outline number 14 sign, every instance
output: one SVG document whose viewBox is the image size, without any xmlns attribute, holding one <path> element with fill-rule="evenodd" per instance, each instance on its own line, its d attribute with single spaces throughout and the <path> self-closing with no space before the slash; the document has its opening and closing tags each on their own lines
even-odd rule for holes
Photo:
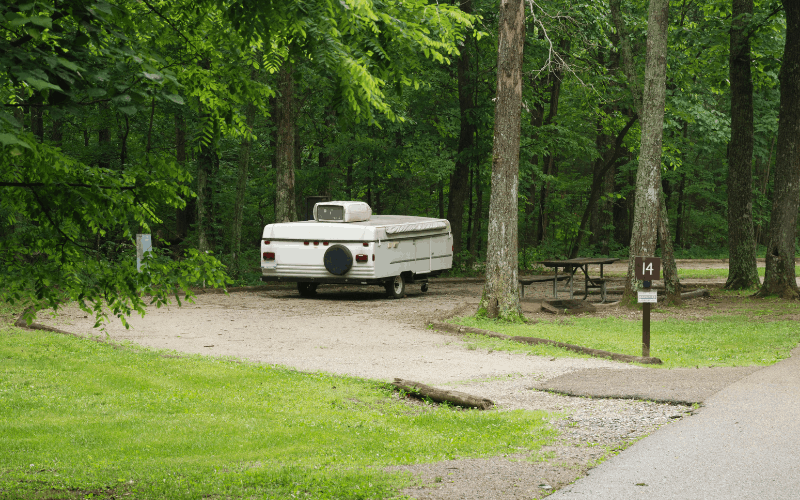
<svg viewBox="0 0 800 500">
<path fill-rule="evenodd" d="M 635 277 L 637 280 L 648 281 L 659 280 L 661 273 L 661 259 L 657 257 L 635 257 L 634 269 L 635 273 Z"/>
</svg>

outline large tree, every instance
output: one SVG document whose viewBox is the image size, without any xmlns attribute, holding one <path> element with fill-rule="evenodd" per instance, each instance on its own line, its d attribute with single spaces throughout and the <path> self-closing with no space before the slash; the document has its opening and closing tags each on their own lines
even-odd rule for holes
<svg viewBox="0 0 800 500">
<path fill-rule="evenodd" d="M 783 0 L 786 19 L 786 37 L 782 64 L 780 72 L 780 104 L 775 175 L 769 239 L 765 258 L 766 264 L 764 283 L 758 293 L 759 296 L 776 295 L 789 299 L 800 299 L 800 292 L 796 284 L 795 261 L 795 246 L 797 217 L 800 200 L 800 3 L 792 0 Z"/>
<path fill-rule="evenodd" d="M 636 196 L 630 252 L 628 275 L 626 282 L 625 297 L 632 297 L 636 290 L 636 283 L 634 275 L 634 256 L 651 256 L 655 254 L 660 210 L 661 182 L 661 162 L 665 104 L 666 100 L 666 72 L 668 13 L 668 0 L 651 0 L 649 5 L 647 45 L 641 118 L 641 142 L 636 182 Z"/>
<path fill-rule="evenodd" d="M 750 29 L 753 12 L 753 0 L 732 0 L 732 19 L 730 35 L 730 53 L 729 62 L 731 101 L 731 137 L 728 149 L 728 217 L 729 273 L 725 288 L 732 289 L 748 289 L 759 285 L 754 238 L 752 192 L 752 162 L 754 139 L 753 106 L 753 87 L 751 73 Z"/>
<path fill-rule="evenodd" d="M 499 34 L 497 76 L 497 90 L 495 100 L 495 117 L 492 166 L 490 207 L 489 211 L 486 280 L 480 307 L 486 311 L 487 316 L 493 318 L 514 319 L 520 316 L 518 284 L 518 202 L 521 106 L 522 102 L 522 62 L 525 32 L 525 6 L 523 0 L 501 0 L 499 16 Z"/>
</svg>

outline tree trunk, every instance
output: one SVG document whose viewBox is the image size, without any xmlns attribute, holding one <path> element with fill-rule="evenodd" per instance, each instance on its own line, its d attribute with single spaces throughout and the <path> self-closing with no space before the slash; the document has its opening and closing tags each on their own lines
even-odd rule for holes
<svg viewBox="0 0 800 500">
<path fill-rule="evenodd" d="M 677 210 L 676 221 L 676 227 L 675 246 L 682 248 L 683 244 L 683 237 L 684 207 L 685 203 L 684 198 L 686 176 L 685 172 L 681 172 L 678 190 Z"/>
<path fill-rule="evenodd" d="M 517 209 L 520 142 L 520 121 L 522 97 L 522 61 L 525 32 L 524 2 L 520 0 L 501 0 L 499 16 L 499 37 L 492 172 L 486 275 L 486 279 L 480 306 L 485 309 L 488 317 L 514 320 L 520 317 L 518 287 L 518 216 Z"/>
<path fill-rule="evenodd" d="M 214 166 L 215 155 L 213 142 L 209 144 L 204 144 L 201 133 L 201 143 L 197 161 L 196 192 L 197 221 L 198 237 L 198 249 L 202 252 L 211 250 L 210 239 L 212 235 L 212 212 L 213 192 L 211 188 L 211 179 Z"/>
<path fill-rule="evenodd" d="M 53 143 L 53 145 L 59 148 L 63 146 L 62 142 L 63 138 L 63 130 L 62 132 L 63 121 L 60 119 L 53 119 L 52 122 L 52 127 L 50 135 L 50 139 Z"/>
<path fill-rule="evenodd" d="M 241 240 L 243 210 L 247 184 L 252 146 L 252 141 L 250 136 L 243 138 L 240 145 L 239 161 L 236 191 L 236 195 L 232 225 L 231 242 L 231 266 L 230 275 L 237 277 L 242 277 L 240 266 Z M 252 103 L 247 103 L 245 110 L 245 120 L 248 131 L 248 133 L 252 133 L 256 108 Z M 251 77 L 255 77 L 254 73 Z"/>
<path fill-rule="evenodd" d="M 549 71 L 548 79 L 551 83 L 550 99 L 548 115 L 544 123 L 547 125 L 552 124 L 558 112 L 562 76 L 562 72 L 558 69 Z M 545 182 L 541 188 L 539 220 L 538 219 L 537 230 L 539 240 L 537 243 L 546 239 L 547 230 L 549 225 L 549 214 L 547 210 L 547 199 L 550 193 L 550 182 Z M 551 153 L 543 157 L 543 171 L 546 175 L 553 176 L 557 175 L 554 155 Z M 560 44 L 562 51 L 567 50 L 569 45 L 567 40 L 563 40 Z"/>
<path fill-rule="evenodd" d="M 129 118 L 126 114 L 124 117 L 125 129 L 120 131 L 119 135 L 120 145 L 120 166 L 122 169 L 127 162 L 128 151 L 127 143 L 130 132 L 130 123 Z"/>
<path fill-rule="evenodd" d="M 295 174 L 294 170 L 295 162 L 295 113 L 293 69 L 288 59 L 281 66 L 278 77 L 278 91 L 276 116 L 277 128 L 276 159 L 276 223 L 296 221 L 295 197 Z"/>
<path fill-rule="evenodd" d="M 588 202 L 580 223 L 578 233 L 570 251 L 570 258 L 576 258 L 579 251 L 584 231 L 593 207 L 599 198 L 604 182 L 605 175 L 614 165 L 620 155 L 622 144 L 627 133 L 638 118 L 634 115 L 618 134 L 613 145 L 608 154 L 603 164 L 593 172 L 593 179 Z"/>
<path fill-rule="evenodd" d="M 31 112 L 31 131 L 36 137 L 40 143 L 44 143 L 43 106 L 30 106 Z"/>
<path fill-rule="evenodd" d="M 479 259 L 481 246 L 480 248 L 481 221 L 483 220 L 483 185 L 481 181 L 480 168 L 480 164 L 475 164 L 474 180 L 476 195 L 476 201 L 473 218 L 473 222 L 471 230 L 470 243 L 470 264 L 474 263 L 475 260 Z"/>
<path fill-rule="evenodd" d="M 639 256 L 651 256 L 655 255 L 661 190 L 661 178 L 660 174 L 664 115 L 666 96 L 666 66 L 668 15 L 668 0 L 651 0 L 649 6 L 646 65 L 641 118 L 641 140 L 639 164 L 636 183 L 636 194 L 628 273 L 624 299 L 629 300 L 636 294 L 637 286 L 634 273 L 634 257 Z"/>
<path fill-rule="evenodd" d="M 624 70 L 633 99 L 633 107 L 641 117 L 641 92 L 636 75 L 633 55 L 621 10 L 621 0 L 611 0 L 609 5 L 612 21 L 617 31 L 616 36 L 618 40 Z M 648 41 L 648 52 L 649 50 L 649 39 Z"/>
<path fill-rule="evenodd" d="M 528 192 L 528 203 L 526 209 L 526 213 L 532 227 L 527 240 L 528 244 L 535 245 L 540 239 L 539 234 L 539 225 L 535 215 L 536 211 L 538 195 L 537 184 L 532 178 Z M 542 140 L 540 134 L 540 129 L 544 122 L 544 105 L 542 100 L 537 99 L 533 104 L 530 111 L 531 136 L 530 139 L 532 143 L 537 143 Z M 535 155 L 530 159 L 534 169 L 539 168 L 539 155 Z"/>
<path fill-rule="evenodd" d="M 472 113 L 474 88 L 470 81 L 470 56 L 466 46 L 462 46 L 457 68 L 460 117 L 460 127 L 458 145 L 458 151 L 454 171 L 450 179 L 450 186 L 448 203 L 447 218 L 450 222 L 453 239 L 454 266 L 456 265 L 462 250 L 463 217 L 465 201 L 470 193 L 468 180 L 474 140 L 474 129 Z M 469 15 L 472 11 L 472 0 L 462 0 L 461 5 L 461 10 Z"/>
<path fill-rule="evenodd" d="M 193 220 L 192 214 L 196 211 L 196 207 L 192 206 L 194 198 L 189 198 L 186 202 L 186 206 L 176 209 L 176 234 L 178 239 L 182 240 L 187 236 Z M 183 168 L 185 168 L 186 156 L 186 125 L 183 115 L 179 113 L 175 116 L 176 122 L 176 162 Z"/>
<path fill-rule="evenodd" d="M 733 0 L 732 23 L 730 39 L 731 124 L 731 139 L 728 150 L 728 220 L 729 272 L 725 288 L 737 290 L 757 287 L 760 283 L 757 270 L 752 209 L 752 162 L 754 135 L 753 108 L 753 88 L 750 64 L 750 44 L 748 33 L 753 10 L 753 0 Z"/>
<path fill-rule="evenodd" d="M 798 208 L 800 201 L 800 3 L 789 0 L 783 0 L 787 26 L 783 62 L 780 73 L 780 104 L 775 174 L 769 242 L 767 246 L 765 280 L 757 296 L 777 295 L 789 299 L 799 299 L 800 295 L 796 284 L 795 263 L 795 243 Z"/>
</svg>

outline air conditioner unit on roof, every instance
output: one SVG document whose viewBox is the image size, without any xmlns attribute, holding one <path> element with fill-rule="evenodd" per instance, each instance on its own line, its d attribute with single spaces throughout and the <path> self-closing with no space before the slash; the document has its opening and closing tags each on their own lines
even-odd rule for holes
<svg viewBox="0 0 800 500">
<path fill-rule="evenodd" d="M 360 222 L 370 220 L 372 213 L 371 208 L 367 203 L 355 201 L 332 201 L 328 202 L 323 202 L 315 204 L 313 211 L 314 220 L 321 222 Z"/>
</svg>

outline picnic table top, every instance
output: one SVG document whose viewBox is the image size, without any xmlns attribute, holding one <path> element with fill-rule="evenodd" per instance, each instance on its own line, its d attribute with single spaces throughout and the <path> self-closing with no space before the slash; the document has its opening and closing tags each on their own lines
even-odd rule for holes
<svg viewBox="0 0 800 500">
<path fill-rule="evenodd" d="M 598 258 L 578 258 L 562 260 L 546 260 L 538 261 L 538 263 L 548 267 L 569 267 L 574 266 L 578 267 L 595 264 L 610 264 L 619 261 L 619 258 L 609 257 L 600 257 Z"/>
</svg>

